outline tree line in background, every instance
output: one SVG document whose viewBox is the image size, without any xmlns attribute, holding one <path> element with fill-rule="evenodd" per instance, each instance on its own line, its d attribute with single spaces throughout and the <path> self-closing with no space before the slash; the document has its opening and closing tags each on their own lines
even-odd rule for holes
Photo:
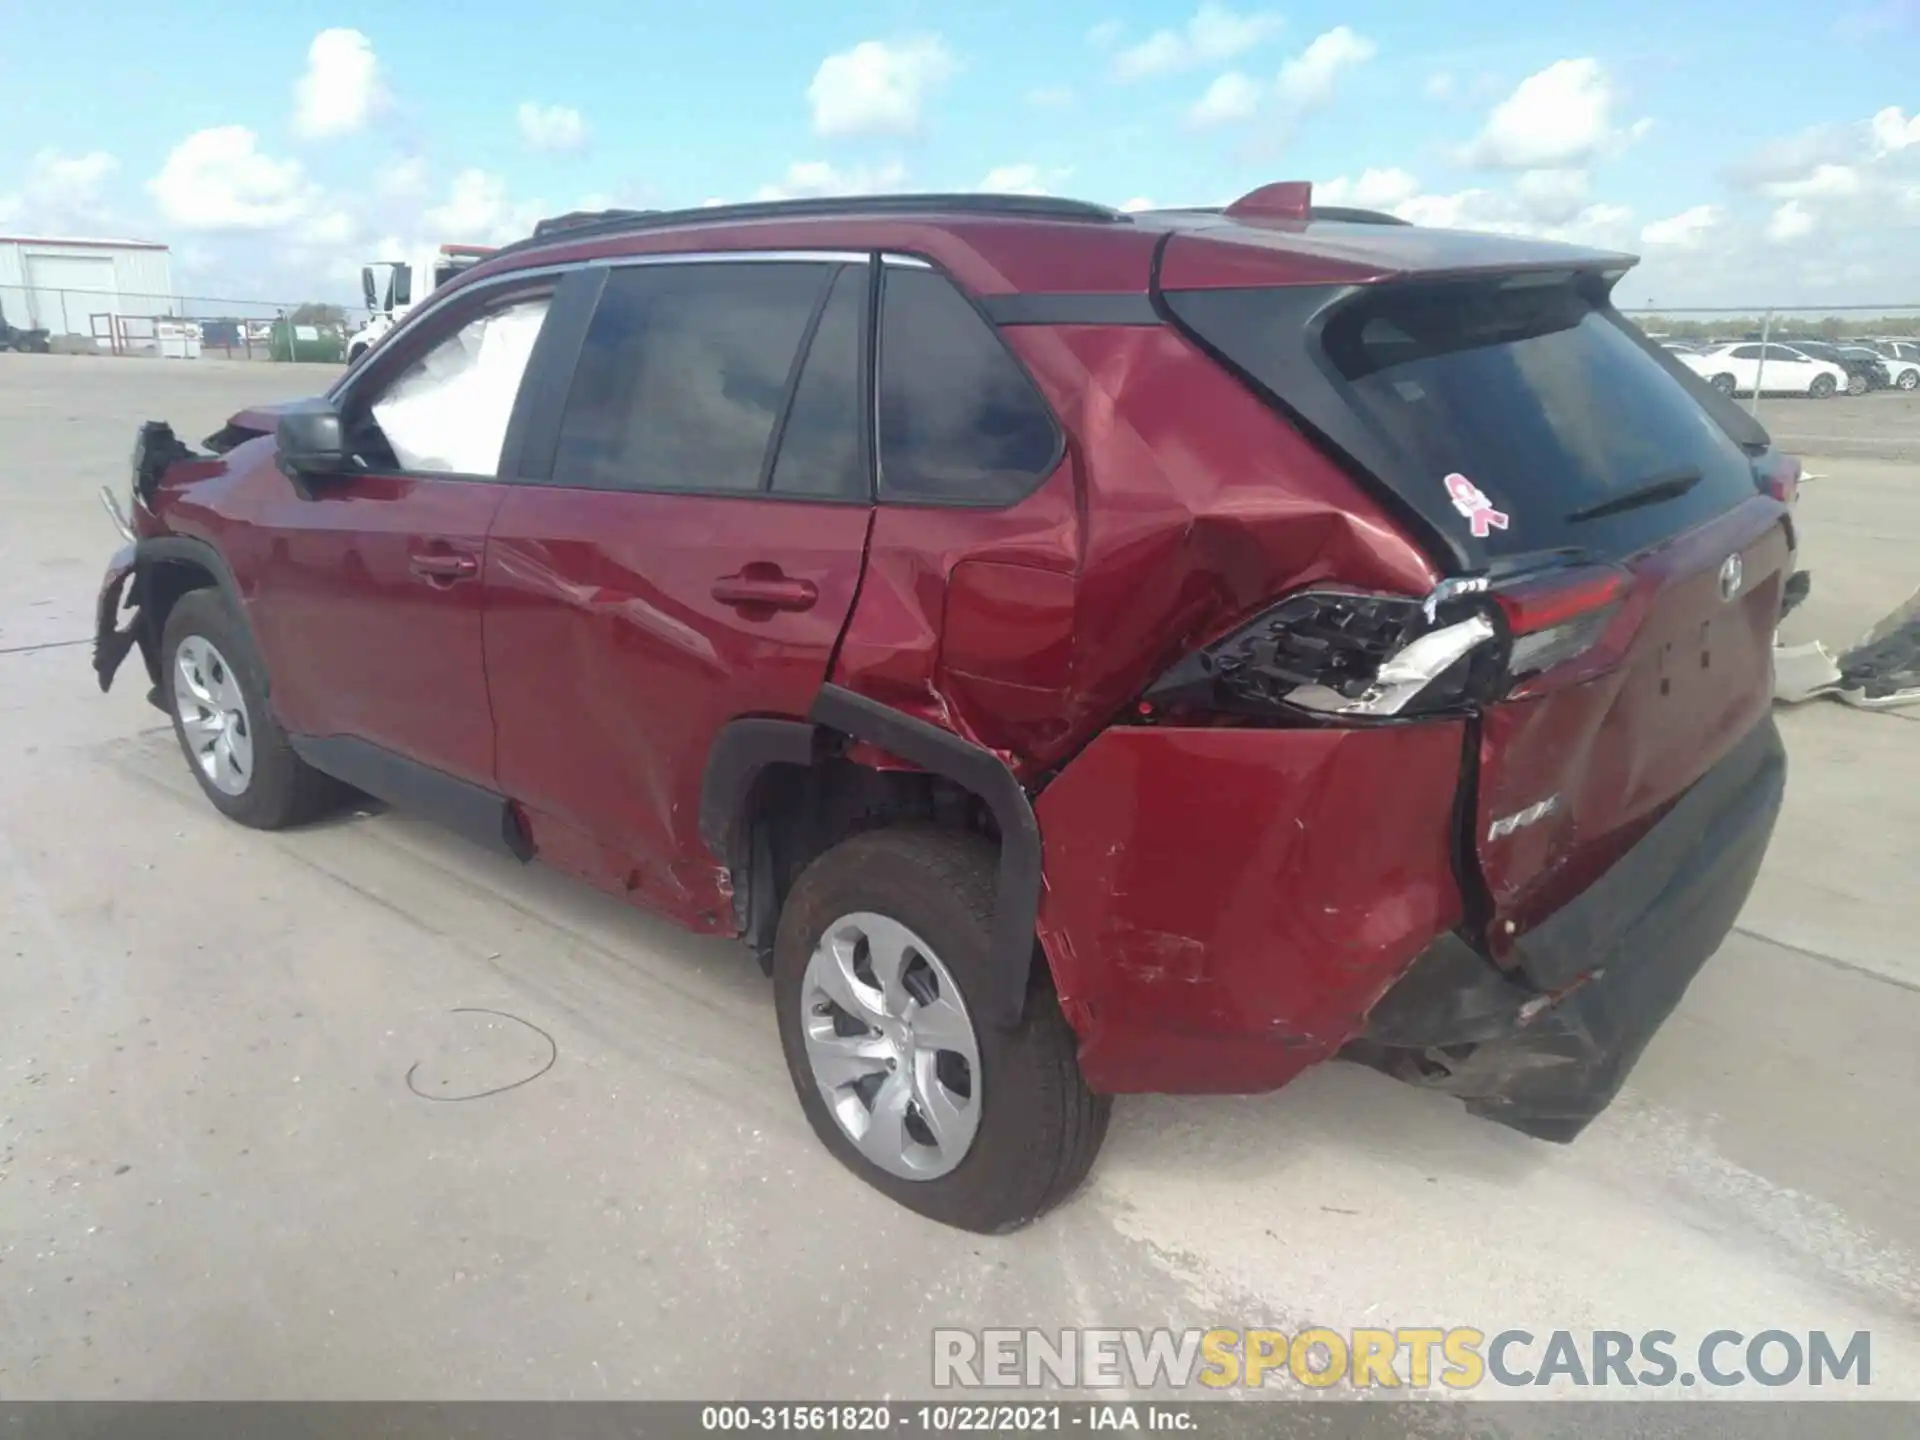
<svg viewBox="0 0 1920 1440">
<path fill-rule="evenodd" d="M 1772 334 L 1783 337 L 1793 335 L 1830 341 L 1888 336 L 1920 337 L 1920 314 L 1873 316 L 1858 315 L 1838 316 L 1830 315 L 1816 321 L 1800 316 L 1775 314 L 1772 321 Z M 1765 326 L 1765 316 L 1712 315 L 1703 317 L 1667 316 L 1656 313 L 1632 312 L 1635 322 L 1648 333 L 1679 339 L 1704 339 L 1718 337 L 1759 337 Z"/>
</svg>

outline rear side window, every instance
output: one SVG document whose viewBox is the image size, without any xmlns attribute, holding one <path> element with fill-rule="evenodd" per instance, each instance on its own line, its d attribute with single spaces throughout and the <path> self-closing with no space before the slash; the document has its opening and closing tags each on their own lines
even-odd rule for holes
<svg viewBox="0 0 1920 1440">
<path fill-rule="evenodd" d="M 775 494 L 867 501 L 870 487 L 861 436 L 865 411 L 861 367 L 862 335 L 870 273 L 867 267 L 849 267 L 839 271 L 810 343 L 781 435 L 770 487 Z"/>
<path fill-rule="evenodd" d="M 1456 283 L 1369 295 L 1337 312 L 1324 331 L 1325 352 L 1344 381 L 1348 403 L 1406 459 L 1406 483 L 1441 488 L 1449 475 L 1465 475 L 1508 521 L 1480 538 L 1495 555 L 1568 545 L 1630 553 L 1754 494 L 1750 461 L 1719 426 L 1637 341 L 1573 287 Z M 1616 508 L 1629 494 L 1678 480 L 1683 492 L 1647 504 Z"/>
<path fill-rule="evenodd" d="M 796 354 L 834 269 L 818 262 L 722 262 L 621 267 L 610 274 L 584 341 L 561 424 L 552 477 L 554 485 L 641 491 L 745 493 L 758 490 Z"/>
<path fill-rule="evenodd" d="M 978 311 L 937 271 L 890 266 L 885 274 L 878 356 L 879 462 L 882 498 L 908 502 L 994 506 L 1009 505 L 1030 493 L 1059 461 L 1061 442 L 1053 417 L 1031 379 Z"/>
</svg>

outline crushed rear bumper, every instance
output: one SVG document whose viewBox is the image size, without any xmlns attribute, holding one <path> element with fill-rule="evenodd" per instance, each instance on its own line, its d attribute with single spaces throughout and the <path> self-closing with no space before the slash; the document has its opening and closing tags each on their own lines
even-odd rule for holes
<svg viewBox="0 0 1920 1440">
<path fill-rule="evenodd" d="M 1647 1044 L 1729 932 L 1755 881 L 1780 808 L 1786 773 L 1784 746 L 1769 716 L 1675 803 L 1670 812 L 1590 888 L 1514 943 L 1514 972 L 1500 972 L 1451 935 L 1429 947 L 1370 1013 L 1366 1030 L 1347 1053 L 1413 1083 L 1459 1096 L 1471 1111 L 1541 1139 L 1570 1141 L 1611 1102 Z"/>
</svg>

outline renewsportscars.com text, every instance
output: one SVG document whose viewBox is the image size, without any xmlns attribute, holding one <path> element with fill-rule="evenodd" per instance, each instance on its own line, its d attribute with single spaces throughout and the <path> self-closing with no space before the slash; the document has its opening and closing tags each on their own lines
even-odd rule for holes
<svg viewBox="0 0 1920 1440">
<path fill-rule="evenodd" d="M 1293 1333 L 1270 1329 L 1064 1329 L 938 1329 L 933 1334 L 933 1384 L 939 1388 L 1248 1389 L 1291 1383 L 1314 1388 L 1473 1390 L 1484 1386 L 1601 1388 L 1845 1386 L 1863 1389 L 1871 1385 L 1871 1334 L 1866 1331 L 1717 1330 L 1687 1342 L 1673 1332 L 1480 1330 L 1467 1327 L 1359 1328 L 1347 1332 L 1312 1326 Z"/>
</svg>

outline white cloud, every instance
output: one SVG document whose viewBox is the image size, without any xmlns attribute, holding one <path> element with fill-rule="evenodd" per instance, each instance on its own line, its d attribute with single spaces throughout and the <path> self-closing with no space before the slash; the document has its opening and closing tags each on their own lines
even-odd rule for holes
<svg viewBox="0 0 1920 1440">
<path fill-rule="evenodd" d="M 1069 169 L 1044 170 L 1039 166 L 1029 163 L 1017 163 L 994 168 L 987 173 L 976 188 L 981 192 L 1003 194 L 1044 195 L 1056 193 L 1054 186 L 1071 174 Z"/>
<path fill-rule="evenodd" d="M 1869 123 L 1877 154 L 1882 156 L 1914 146 L 1920 146 L 1920 109 L 1910 118 L 1898 107 L 1889 106 L 1877 112 Z"/>
<path fill-rule="evenodd" d="M 1542 169 L 1522 172 L 1514 183 L 1516 193 L 1534 218 L 1548 224 L 1564 224 L 1580 213 L 1589 204 L 1590 178 L 1584 169 Z"/>
<path fill-rule="evenodd" d="M 306 138 L 324 138 L 358 131 L 388 103 L 371 41 L 361 31 L 334 27 L 320 32 L 309 46 L 307 68 L 295 85 L 294 132 Z"/>
<path fill-rule="evenodd" d="M 558 105 L 542 106 L 533 102 L 522 102 L 517 109 L 517 123 L 523 142 L 532 150 L 543 152 L 570 152 L 583 148 L 589 140 L 589 129 L 580 111 L 572 107 Z"/>
<path fill-rule="evenodd" d="M 512 201 L 505 178 L 477 167 L 465 169 L 456 174 L 442 203 L 426 209 L 422 217 L 427 231 L 439 243 L 498 245 L 526 237 L 546 210 L 541 201 Z"/>
<path fill-rule="evenodd" d="M 1696 252 L 1706 248 L 1723 222 L 1726 214 L 1721 207 L 1713 204 L 1700 204 L 1668 217 L 1650 222 L 1640 232 L 1640 242 L 1650 247 Z"/>
<path fill-rule="evenodd" d="M 940 37 L 928 35 L 897 41 L 867 41 L 822 60 L 808 89 L 815 133 L 825 137 L 876 135 L 910 136 L 920 129 L 924 100 L 953 74 L 957 63 Z"/>
<path fill-rule="evenodd" d="M 1801 176 L 1769 182 L 1758 187 L 1763 195 L 1782 200 L 1827 199 L 1859 196 L 1869 187 L 1867 181 L 1859 169 L 1849 165 L 1835 164 L 1819 164 Z"/>
<path fill-rule="evenodd" d="M 1230 71 L 1215 79 L 1187 113 L 1188 122 L 1198 128 L 1249 120 L 1257 111 L 1262 98 L 1261 86 L 1254 80 L 1239 71 Z"/>
<path fill-rule="evenodd" d="M 1781 245 L 1791 244 L 1811 234 L 1817 227 L 1817 218 L 1800 200 L 1789 200 L 1774 211 L 1767 222 L 1765 233 L 1770 242 Z"/>
<path fill-rule="evenodd" d="M 1278 15 L 1262 12 L 1240 14 L 1210 1 L 1202 4 L 1181 29 L 1163 29 L 1119 52 L 1114 61 L 1114 76 L 1121 81 L 1131 81 L 1229 60 L 1256 46 L 1277 33 L 1283 23 Z"/>
<path fill-rule="evenodd" d="M 1315 38 L 1302 52 L 1285 63 L 1277 80 L 1280 95 L 1296 109 L 1303 111 L 1321 108 L 1332 100 L 1338 78 L 1343 73 L 1373 58 L 1378 48 L 1375 42 L 1342 25 L 1327 31 Z"/>
<path fill-rule="evenodd" d="M 416 198 L 424 194 L 427 187 L 427 166 L 423 157 L 411 156 L 397 159 L 376 180 L 376 191 L 385 198 L 394 199 Z"/>
<path fill-rule="evenodd" d="M 1454 97 L 1458 89 L 1458 82 L 1452 73 L 1445 71 L 1439 71 L 1430 76 L 1425 83 L 1424 92 L 1428 98 L 1445 101 Z"/>
<path fill-rule="evenodd" d="M 105 183 L 118 170 L 118 159 L 103 150 L 70 156 L 56 148 L 38 150 L 29 162 L 24 182 L 18 191 L 0 194 L 0 222 L 48 233 L 98 226 L 106 221 Z"/>
<path fill-rule="evenodd" d="M 1357 179 L 1341 176 L 1326 182 L 1316 182 L 1313 188 L 1313 200 L 1316 205 L 1347 206 L 1365 209 L 1389 209 L 1406 203 L 1418 195 L 1420 187 L 1417 178 L 1405 170 L 1396 168 L 1368 168 Z"/>
<path fill-rule="evenodd" d="M 1493 169 L 1526 170 L 1578 168 L 1621 140 L 1611 121 L 1616 98 L 1611 79 L 1597 60 L 1584 58 L 1560 60 L 1523 80 L 1508 97 L 1494 107 L 1479 137 L 1466 149 L 1469 163 Z"/>
<path fill-rule="evenodd" d="M 202 230 L 254 230 L 279 228 L 298 220 L 316 205 L 318 194 L 297 161 L 275 159 L 259 150 L 254 132 L 238 125 L 198 130 L 176 145 L 148 187 L 164 217 L 183 228 Z"/>
<path fill-rule="evenodd" d="M 1136 196 L 1122 203 L 1119 208 L 1122 212 L 1133 213 L 1155 209 L 1155 204 L 1150 198 L 1142 196 Z"/>
<path fill-rule="evenodd" d="M 898 188 L 905 181 L 906 171 L 900 163 L 892 162 L 876 167 L 857 167 L 843 172 L 827 162 L 809 161 L 792 163 L 780 182 L 760 187 L 755 196 L 756 200 L 775 200 L 825 196 L 873 194 Z"/>
</svg>

